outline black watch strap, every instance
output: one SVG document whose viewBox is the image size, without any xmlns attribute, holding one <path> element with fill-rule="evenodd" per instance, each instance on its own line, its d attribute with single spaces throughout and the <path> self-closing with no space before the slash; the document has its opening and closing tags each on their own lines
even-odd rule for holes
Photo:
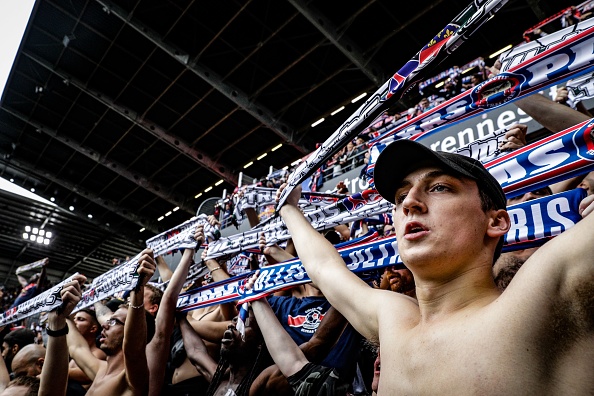
<svg viewBox="0 0 594 396">
<path fill-rule="evenodd" d="M 47 324 L 46 327 L 46 332 L 48 336 L 54 337 L 58 337 L 63 336 L 68 334 L 69 330 L 67 323 L 62 329 L 58 330 L 51 330 Z"/>
</svg>

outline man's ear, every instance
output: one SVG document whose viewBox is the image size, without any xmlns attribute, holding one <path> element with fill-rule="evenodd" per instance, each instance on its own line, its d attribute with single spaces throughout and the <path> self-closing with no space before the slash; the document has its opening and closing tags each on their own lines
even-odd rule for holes
<svg viewBox="0 0 594 396">
<path fill-rule="evenodd" d="M 19 350 L 20 349 L 18 344 L 14 344 L 11 349 L 13 356 L 17 354 Z"/>
<path fill-rule="evenodd" d="M 154 316 L 155 316 L 157 311 L 158 311 L 159 305 L 155 304 L 153 304 L 149 307 L 151 308 L 147 311 L 150 313 Z"/>
<path fill-rule="evenodd" d="M 503 209 L 493 210 L 490 213 L 490 217 L 487 232 L 487 236 L 498 238 L 506 234 L 509 229 L 511 225 L 511 221 L 507 211 Z"/>
<path fill-rule="evenodd" d="M 36 362 L 36 364 L 40 370 L 40 372 L 43 367 L 43 366 L 45 359 L 43 358 L 38 358 Z"/>
</svg>

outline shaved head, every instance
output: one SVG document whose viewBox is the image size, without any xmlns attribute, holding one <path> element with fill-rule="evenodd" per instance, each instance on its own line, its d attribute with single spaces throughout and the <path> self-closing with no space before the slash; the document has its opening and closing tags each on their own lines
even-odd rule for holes
<svg viewBox="0 0 594 396">
<path fill-rule="evenodd" d="M 32 344 L 24 347 L 16 354 L 12 362 L 12 370 L 16 376 L 26 375 L 29 376 L 35 376 L 39 375 L 45 358 L 46 350 L 43 346 Z"/>
</svg>

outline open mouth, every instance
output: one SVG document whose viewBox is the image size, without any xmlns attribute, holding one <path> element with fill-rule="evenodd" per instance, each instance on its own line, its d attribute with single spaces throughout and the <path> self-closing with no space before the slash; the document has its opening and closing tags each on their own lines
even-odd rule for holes
<svg viewBox="0 0 594 396">
<path fill-rule="evenodd" d="M 226 345 L 232 343 L 233 341 L 233 332 L 230 330 L 226 330 L 223 335 L 223 338 L 221 339 L 221 343 Z"/>
<path fill-rule="evenodd" d="M 422 232 L 427 230 L 421 223 L 415 222 L 409 222 L 411 223 L 407 223 L 405 230 L 405 235 L 414 234 Z"/>
</svg>

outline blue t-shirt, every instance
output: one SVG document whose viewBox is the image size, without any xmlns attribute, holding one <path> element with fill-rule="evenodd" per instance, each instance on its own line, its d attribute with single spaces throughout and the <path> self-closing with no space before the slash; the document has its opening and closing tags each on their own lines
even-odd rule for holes
<svg viewBox="0 0 594 396">
<path fill-rule="evenodd" d="M 279 321 L 297 345 L 307 342 L 313 335 L 331 306 L 325 297 L 308 297 L 300 298 L 281 296 L 270 296 L 268 300 Z M 340 373 L 342 378 L 349 378 L 354 372 L 359 352 L 359 344 L 361 337 L 349 323 L 334 347 L 320 364 L 327 367 L 336 368 Z"/>
</svg>

